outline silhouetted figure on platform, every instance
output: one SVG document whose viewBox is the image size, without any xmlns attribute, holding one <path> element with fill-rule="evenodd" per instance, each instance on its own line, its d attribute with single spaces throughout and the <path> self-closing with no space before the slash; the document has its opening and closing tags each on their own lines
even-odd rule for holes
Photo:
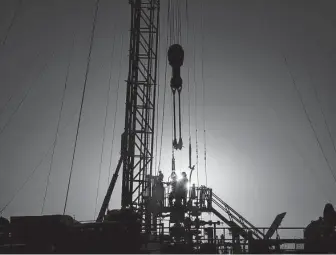
<svg viewBox="0 0 336 255">
<path fill-rule="evenodd" d="M 176 196 L 177 180 L 177 176 L 174 170 L 171 175 L 171 180 L 172 178 L 170 185 L 171 183 L 171 191 L 169 195 L 169 204 L 172 208 L 173 204 L 173 200 L 175 198 L 176 200 Z"/>
<path fill-rule="evenodd" d="M 178 180 L 177 195 L 178 199 L 180 199 L 182 200 L 182 204 L 185 206 L 187 201 L 188 187 L 188 180 L 187 176 L 185 172 L 182 172 L 182 176 L 181 179 Z"/>
</svg>

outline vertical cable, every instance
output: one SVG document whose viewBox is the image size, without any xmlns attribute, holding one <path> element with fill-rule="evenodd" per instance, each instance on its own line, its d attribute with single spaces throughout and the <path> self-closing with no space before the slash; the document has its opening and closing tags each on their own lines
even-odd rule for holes
<svg viewBox="0 0 336 255">
<path fill-rule="evenodd" d="M 160 59 L 158 59 L 157 63 L 158 66 L 157 71 L 158 69 L 157 84 L 157 94 L 156 107 L 155 112 L 156 110 L 156 117 L 155 115 L 156 121 L 156 128 L 155 147 L 155 160 L 154 165 L 155 167 L 154 172 L 155 176 L 157 175 L 158 167 L 157 163 L 158 161 L 158 146 L 159 128 L 159 110 L 160 92 L 160 86 L 161 88 L 160 81 Z M 158 53 L 160 53 L 161 48 L 160 45 L 160 36 L 161 30 L 162 29 L 158 28 Z M 161 22 L 160 25 L 161 27 Z M 157 55 L 159 56 L 159 54 Z"/>
<path fill-rule="evenodd" d="M 158 169 L 161 170 L 162 149 L 163 137 L 164 126 L 165 112 L 166 99 L 167 83 L 167 73 L 168 61 L 166 57 L 165 64 L 165 70 L 164 79 L 165 83 L 164 88 L 163 107 L 162 112 L 161 134 L 160 143 L 160 149 L 159 162 Z M 170 0 L 169 0 L 168 4 L 167 19 L 167 35 L 166 40 L 167 48 L 168 50 L 168 43 L 170 39 L 170 35 L 169 34 L 171 27 L 169 23 L 170 23 Z"/>
<path fill-rule="evenodd" d="M 122 62 L 124 45 L 123 40 L 123 33 L 121 36 L 121 53 L 119 61 L 119 69 L 118 76 L 117 93 L 117 97 L 115 107 L 114 118 L 112 136 L 112 145 L 110 153 L 109 171 L 108 180 L 108 186 L 110 182 L 112 160 L 114 149 L 115 133 L 116 125 L 117 119 L 116 121 L 117 115 L 119 98 L 120 82 L 121 78 Z"/>
<path fill-rule="evenodd" d="M 202 78 L 203 96 L 203 117 L 204 135 L 204 163 L 205 179 L 206 187 L 207 185 L 207 166 L 206 147 L 206 124 L 205 105 L 205 90 L 204 71 L 204 16 L 203 3 L 202 1 L 201 8 L 201 13 L 202 11 L 201 20 L 201 25 L 202 37 L 201 48 L 202 46 L 201 53 L 201 74 Z"/>
<path fill-rule="evenodd" d="M 94 38 L 96 25 L 97 17 L 99 6 L 99 4 L 100 0 L 96 0 L 95 9 L 95 11 L 93 23 L 91 34 L 89 51 L 87 59 L 87 63 L 85 77 L 81 100 L 79 117 L 76 130 L 76 134 L 74 148 L 71 165 L 70 173 L 66 192 L 66 196 L 64 206 L 63 215 L 65 214 L 68 200 L 70 184 L 71 184 L 71 178 L 72 176 L 74 163 L 75 155 L 78 139 L 79 130 L 82 116 L 82 113 L 84 100 L 87 84 L 88 75 L 90 67 L 91 60 L 91 56 Z"/>
<path fill-rule="evenodd" d="M 195 121 L 196 139 L 196 167 L 197 177 L 198 187 L 199 185 L 199 164 L 198 145 L 198 136 L 197 117 L 197 91 L 196 72 L 196 37 L 195 24 L 194 26 L 193 32 L 194 34 L 194 72 L 194 81 L 195 93 L 194 91 L 195 99 Z"/>
<path fill-rule="evenodd" d="M 108 85 L 107 99 L 105 112 L 104 123 L 103 134 L 103 138 L 101 150 L 101 154 L 99 166 L 98 182 L 96 196 L 94 214 L 94 220 L 96 217 L 96 213 L 98 201 L 99 191 L 100 187 L 100 183 L 102 167 L 103 158 L 105 141 L 106 133 L 107 122 L 109 105 L 110 105 L 110 96 L 111 86 L 112 70 L 114 53 L 115 45 L 115 35 L 114 33 L 113 39 L 113 43 L 111 55 L 110 69 Z"/>
<path fill-rule="evenodd" d="M 58 139 L 61 120 L 64 105 L 65 97 L 68 85 L 68 81 L 70 72 L 71 63 L 73 55 L 75 42 L 75 40 L 76 34 L 74 30 L 72 43 L 70 51 L 70 56 L 68 62 L 64 86 L 62 94 L 61 103 L 57 124 L 57 127 L 53 145 L 52 152 L 52 156 L 51 160 L 48 174 L 47 179 L 44 197 L 41 211 L 41 215 L 43 214 L 45 206 L 47 193 L 48 193 L 48 189 L 50 182 L 50 177 L 54 160 L 55 149 L 57 144 Z"/>
<path fill-rule="evenodd" d="M 188 64 L 188 72 L 187 76 L 188 78 L 187 82 L 188 96 L 188 108 L 189 126 L 189 138 L 191 141 L 191 107 L 190 90 L 190 67 Z M 188 32 L 189 28 L 189 23 L 188 6 L 188 0 L 186 0 L 186 29 L 187 45 L 188 49 L 189 47 L 189 36 Z"/>
</svg>

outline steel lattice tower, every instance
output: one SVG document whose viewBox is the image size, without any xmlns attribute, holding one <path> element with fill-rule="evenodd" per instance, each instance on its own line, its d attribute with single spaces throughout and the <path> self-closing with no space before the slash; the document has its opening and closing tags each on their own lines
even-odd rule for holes
<svg viewBox="0 0 336 255">
<path fill-rule="evenodd" d="M 119 174 L 119 170 L 123 167 L 122 180 L 122 208 L 131 208 L 142 215 L 148 232 L 151 223 L 147 208 L 148 199 L 151 195 L 151 178 L 146 178 L 152 176 L 155 114 L 157 77 L 159 33 L 159 22 L 160 0 L 129 0 L 131 7 L 131 21 L 129 55 L 129 70 L 127 82 L 125 118 L 125 127 L 121 143 L 121 156 L 109 186 L 97 219 L 98 223 L 102 221 L 106 211 Z"/>
<path fill-rule="evenodd" d="M 151 181 L 145 177 L 152 175 L 153 159 L 154 129 L 157 79 L 157 73 L 159 26 L 159 0 L 130 0 L 131 8 L 131 24 L 129 54 L 129 70 L 127 82 L 126 102 L 125 123 L 125 127 L 121 150 L 123 167 L 122 186 L 122 207 L 125 208 L 131 207 L 142 214 L 145 212 L 146 196 L 150 196 L 151 188 Z"/>
</svg>

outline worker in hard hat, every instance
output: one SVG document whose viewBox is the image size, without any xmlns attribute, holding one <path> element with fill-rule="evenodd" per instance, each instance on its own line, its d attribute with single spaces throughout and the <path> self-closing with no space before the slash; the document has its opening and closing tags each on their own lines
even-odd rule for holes
<svg viewBox="0 0 336 255">
<path fill-rule="evenodd" d="M 182 196 L 183 203 L 185 206 L 187 201 L 188 187 L 188 181 L 187 174 L 184 172 L 182 172 L 182 177 L 181 181 L 182 185 L 182 193 L 183 191 Z"/>
<path fill-rule="evenodd" d="M 159 171 L 158 176 L 157 175 L 154 187 L 154 192 L 153 196 L 155 199 L 157 205 L 158 205 L 161 211 L 163 209 L 164 201 L 164 192 L 163 179 L 164 177 L 161 171 Z"/>
<path fill-rule="evenodd" d="M 173 204 L 173 199 L 176 198 L 176 194 L 177 182 L 177 176 L 174 170 L 171 175 L 171 183 L 170 181 L 171 187 L 171 191 L 169 195 L 169 205 L 172 206 Z"/>
<path fill-rule="evenodd" d="M 163 175 L 162 171 L 159 171 L 158 174 L 158 182 L 161 183 L 163 182 L 164 175 Z"/>
<path fill-rule="evenodd" d="M 185 172 L 182 172 L 181 177 L 182 178 L 178 179 L 176 191 L 176 199 L 182 200 L 183 205 L 186 205 L 187 196 L 188 188 L 188 180 L 187 176 Z"/>
</svg>

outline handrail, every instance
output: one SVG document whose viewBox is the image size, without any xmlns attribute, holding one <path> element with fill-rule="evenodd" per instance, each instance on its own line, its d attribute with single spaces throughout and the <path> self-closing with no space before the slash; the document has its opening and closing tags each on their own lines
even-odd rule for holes
<svg viewBox="0 0 336 255">
<path fill-rule="evenodd" d="M 243 228 L 252 230 L 252 234 L 258 239 L 264 239 L 264 234 L 254 226 L 242 216 L 231 207 L 215 194 L 213 192 L 212 195 L 212 202 L 228 214 L 232 222 L 233 220 L 240 229 L 242 227 L 237 224 L 238 222 Z"/>
</svg>

